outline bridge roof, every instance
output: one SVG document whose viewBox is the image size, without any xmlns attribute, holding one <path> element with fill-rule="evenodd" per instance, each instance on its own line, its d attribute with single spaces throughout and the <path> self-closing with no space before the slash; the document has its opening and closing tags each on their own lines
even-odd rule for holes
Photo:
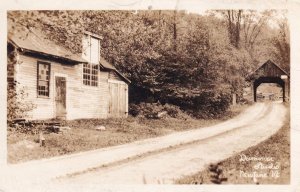
<svg viewBox="0 0 300 192">
<path fill-rule="evenodd" d="M 272 77 L 281 77 L 281 75 L 285 75 L 289 77 L 289 74 L 276 64 L 270 60 L 268 60 L 254 71 L 250 76 L 251 77 L 257 76 Z"/>
</svg>

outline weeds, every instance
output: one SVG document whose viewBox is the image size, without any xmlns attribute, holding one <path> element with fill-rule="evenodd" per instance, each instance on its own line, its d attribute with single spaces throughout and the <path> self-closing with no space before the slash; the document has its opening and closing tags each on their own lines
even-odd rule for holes
<svg viewBox="0 0 300 192">
<path fill-rule="evenodd" d="M 223 182 L 227 181 L 227 179 L 228 178 L 224 177 L 222 168 L 220 167 L 220 163 L 216 164 L 210 164 L 208 170 L 209 168 L 211 180 L 210 181 L 215 184 L 221 184 Z"/>
<path fill-rule="evenodd" d="M 209 126 L 222 121 L 214 119 L 209 120 L 189 118 L 185 119 L 175 118 L 169 117 L 161 119 L 149 119 L 141 117 L 135 117 L 129 116 L 128 118 L 112 119 L 83 119 L 68 121 L 60 121 L 60 126 L 68 126 L 70 129 L 66 131 L 58 133 L 54 133 L 53 131 L 48 131 L 40 125 L 36 127 L 31 128 L 29 132 L 24 131 L 24 128 L 20 127 L 20 129 L 12 128 L 8 129 L 8 162 L 13 163 L 35 159 L 45 158 L 72 153 L 95 149 L 128 143 L 138 140 L 165 135 L 175 131 L 181 131 L 203 127 Z M 19 141 L 26 140 L 38 143 L 39 140 L 38 133 L 42 130 L 45 141 L 44 147 L 35 148 L 34 150 L 21 147 L 17 144 Z M 98 126 L 104 126 L 106 129 L 100 132 L 95 129 Z M 47 121 L 43 121 L 46 123 L 53 123 L 54 119 Z M 38 131 L 34 131 L 35 128 Z"/>
</svg>

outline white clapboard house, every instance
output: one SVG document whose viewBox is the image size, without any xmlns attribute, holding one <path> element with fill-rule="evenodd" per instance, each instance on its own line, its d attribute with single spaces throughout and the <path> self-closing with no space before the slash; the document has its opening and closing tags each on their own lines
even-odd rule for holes
<svg viewBox="0 0 300 192">
<path fill-rule="evenodd" d="M 8 53 L 14 51 L 17 55 L 17 62 L 12 66 L 8 66 L 8 81 L 12 81 L 16 82 L 15 90 L 23 89 L 27 93 L 26 102 L 31 102 L 36 106 L 33 110 L 29 112 L 29 119 L 36 120 L 58 118 L 70 120 L 72 119 L 95 118 L 122 117 L 126 117 L 128 113 L 128 86 L 130 81 L 125 77 L 112 65 L 103 59 L 100 55 L 100 45 L 101 37 L 88 32 L 82 35 L 82 47 L 83 53 L 77 55 L 48 39 L 43 37 L 42 33 L 34 29 L 29 31 L 22 31 L 8 35 Z"/>
</svg>

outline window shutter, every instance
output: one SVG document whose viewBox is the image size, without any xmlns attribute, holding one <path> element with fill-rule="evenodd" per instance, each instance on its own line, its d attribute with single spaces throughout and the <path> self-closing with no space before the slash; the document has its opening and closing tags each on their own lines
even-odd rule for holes
<svg viewBox="0 0 300 192">
<path fill-rule="evenodd" d="M 95 38 L 91 38 L 91 63 L 94 64 L 99 64 L 100 59 L 99 56 L 100 52 L 99 47 L 99 40 Z"/>
</svg>

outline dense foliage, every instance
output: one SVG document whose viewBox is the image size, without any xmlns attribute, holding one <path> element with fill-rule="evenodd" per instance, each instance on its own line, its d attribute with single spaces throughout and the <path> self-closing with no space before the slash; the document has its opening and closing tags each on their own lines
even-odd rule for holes
<svg viewBox="0 0 300 192">
<path fill-rule="evenodd" d="M 77 53 L 81 53 L 81 34 L 86 30 L 103 36 L 101 43 L 101 55 L 114 65 L 132 81 L 130 88 L 130 102 L 137 104 L 141 102 L 156 102 L 173 104 L 178 106 L 182 109 L 191 111 L 197 116 L 213 116 L 226 110 L 230 104 L 232 94 L 236 93 L 241 100 L 246 76 L 258 66 L 267 60 L 272 59 L 287 69 L 289 65 L 289 56 L 286 52 L 289 48 L 288 27 L 286 22 L 281 22 L 280 28 L 272 28 L 267 24 L 269 20 L 275 21 L 270 12 L 260 13 L 253 11 L 238 11 L 238 20 L 234 19 L 234 11 L 229 12 L 230 19 L 226 18 L 226 14 L 221 14 L 217 11 L 204 16 L 193 14 L 189 14 L 183 11 L 48 11 L 10 11 L 8 15 L 10 34 L 19 30 L 37 28 L 42 29 L 48 38 L 63 46 Z M 249 39 L 252 31 L 255 38 Z M 259 31 L 255 31 L 259 27 Z"/>
<path fill-rule="evenodd" d="M 7 91 L 7 120 L 10 125 L 15 119 L 22 118 L 26 118 L 28 114 L 35 106 L 33 103 L 29 102 L 26 101 L 27 94 L 26 90 L 22 87 L 19 86 L 17 91 L 15 84 L 19 82 L 10 81 L 8 82 Z M 8 73 L 8 77 L 9 77 L 14 74 L 13 73 L 12 71 L 14 70 L 13 65 L 17 64 L 18 53 L 13 49 L 10 48 L 12 47 L 8 47 L 8 53 L 9 53 L 7 58 L 8 63 L 7 67 Z"/>
</svg>

